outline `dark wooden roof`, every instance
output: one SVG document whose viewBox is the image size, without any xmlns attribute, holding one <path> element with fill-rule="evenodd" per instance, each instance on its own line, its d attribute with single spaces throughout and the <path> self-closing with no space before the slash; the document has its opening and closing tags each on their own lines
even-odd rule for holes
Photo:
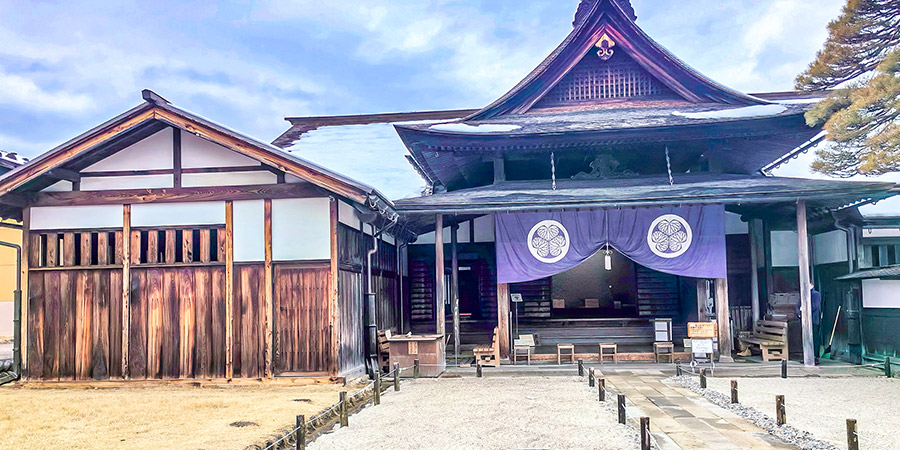
<svg viewBox="0 0 900 450">
<path fill-rule="evenodd" d="M 404 214 L 480 214 L 505 211 L 591 207 L 605 208 L 685 204 L 727 204 L 750 208 L 779 203 L 791 204 L 804 198 L 812 209 L 836 210 L 864 202 L 879 200 L 894 195 L 896 184 L 887 182 L 857 182 L 743 175 L 702 173 L 676 175 L 672 186 L 667 178 L 658 176 L 616 179 L 578 180 L 557 180 L 557 190 L 552 190 L 550 180 L 530 181 L 513 181 L 395 201 L 396 210 Z"/>
<path fill-rule="evenodd" d="M 582 6 L 574 29 L 550 55 L 524 79 L 511 90 L 494 102 L 467 119 L 475 121 L 528 112 L 542 98 L 591 51 L 604 34 L 610 36 L 616 44 L 616 49 L 624 52 L 653 76 L 681 98 L 692 103 L 715 103 L 737 105 L 766 104 L 766 100 L 750 96 L 725 87 L 700 74 L 665 49 L 646 34 L 635 24 L 633 10 L 626 12 L 618 0 L 596 0 L 591 4 Z"/>
<path fill-rule="evenodd" d="M 891 266 L 861 270 L 845 275 L 836 278 L 836 280 L 841 280 L 848 281 L 853 280 L 876 279 L 882 278 L 891 279 L 900 279 L 900 265 L 893 265 Z"/>
<path fill-rule="evenodd" d="M 53 176 L 54 171 L 76 172 L 87 162 L 112 153 L 144 138 L 167 126 L 179 128 L 259 161 L 266 165 L 301 178 L 317 186 L 358 203 L 379 202 L 384 213 L 393 214 L 392 203 L 372 187 L 351 179 L 301 158 L 282 151 L 278 148 L 235 131 L 173 105 L 152 91 L 144 90 L 143 95 L 145 102 L 45 153 L 0 177 L 0 202 L 7 205 L 0 208 L 0 217 L 19 217 L 21 208 L 34 193 L 59 180 Z"/>
</svg>

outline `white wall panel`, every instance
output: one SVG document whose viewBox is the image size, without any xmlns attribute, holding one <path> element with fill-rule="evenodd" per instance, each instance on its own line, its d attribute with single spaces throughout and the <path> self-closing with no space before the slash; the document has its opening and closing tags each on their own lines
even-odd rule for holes
<svg viewBox="0 0 900 450">
<path fill-rule="evenodd" d="M 744 234 L 748 234 L 749 230 L 748 223 L 741 221 L 739 214 L 732 213 L 730 212 L 726 212 L 726 235 Z"/>
<path fill-rule="evenodd" d="M 173 169 L 173 144 L 172 129 L 168 127 L 84 169 L 83 172 L 136 170 Z"/>
<path fill-rule="evenodd" d="M 847 240 L 846 232 L 839 230 L 835 230 L 829 232 L 813 236 L 814 260 L 814 264 L 826 264 L 840 262 L 844 262 L 848 260 Z"/>
<path fill-rule="evenodd" d="M 900 229 L 896 228 L 867 228 L 862 231 L 862 238 L 868 238 L 891 237 L 900 237 Z"/>
<path fill-rule="evenodd" d="M 195 225 L 213 225 L 225 223 L 225 202 L 186 202 L 179 203 L 136 204 L 132 206 L 132 226 L 138 227 Z"/>
<path fill-rule="evenodd" d="M 252 185 L 273 184 L 277 183 L 277 177 L 274 173 L 267 171 L 255 171 L 251 172 L 210 173 L 182 174 L 182 187 L 189 187 L 228 186 L 239 186 Z"/>
<path fill-rule="evenodd" d="M 330 219 L 330 200 L 326 197 L 321 198 L 293 199 L 279 199 L 273 200 L 272 204 L 273 259 L 278 260 L 311 260 L 330 259 L 331 254 L 330 245 L 331 240 Z"/>
<path fill-rule="evenodd" d="M 111 228 L 123 228 L 123 205 L 93 205 L 91 206 L 32 207 L 30 211 L 30 229 L 35 230 L 72 229 Z"/>
<path fill-rule="evenodd" d="M 265 261 L 264 216 L 264 200 L 250 200 L 248 201 L 237 201 L 233 202 L 234 261 L 238 262 Z"/>
<path fill-rule="evenodd" d="M 798 242 L 798 234 L 794 231 L 771 231 L 772 263 L 773 267 L 796 267 L 799 265 Z"/>
<path fill-rule="evenodd" d="M 871 279 L 867 280 L 862 280 L 862 285 L 863 307 L 868 308 L 900 308 L 900 280 L 890 280 Z"/>
<path fill-rule="evenodd" d="M 82 191 L 95 191 L 110 190 L 133 189 L 170 188 L 174 185 L 173 175 L 140 175 L 138 176 L 95 177 L 82 177 L 80 186 Z"/>
<path fill-rule="evenodd" d="M 494 214 L 488 214 L 474 219 L 475 227 L 475 242 L 494 242 L 495 238 L 494 234 L 495 230 L 494 223 Z"/>
<path fill-rule="evenodd" d="M 182 132 L 182 168 L 189 168 L 222 167 L 233 167 L 255 165 L 260 165 L 259 161 L 249 157 L 245 156 L 220 145 L 186 132 Z"/>
<path fill-rule="evenodd" d="M 343 201 L 339 201 L 338 208 L 338 216 L 339 222 L 357 230 L 360 230 L 360 222 L 355 208 L 351 205 Z"/>
<path fill-rule="evenodd" d="M 72 183 L 69 181 L 62 180 L 48 187 L 43 189 L 42 192 L 63 192 L 72 191 Z"/>
</svg>

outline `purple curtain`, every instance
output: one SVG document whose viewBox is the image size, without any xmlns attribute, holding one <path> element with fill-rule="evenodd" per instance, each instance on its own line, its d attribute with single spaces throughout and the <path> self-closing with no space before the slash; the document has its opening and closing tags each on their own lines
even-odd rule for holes
<svg viewBox="0 0 900 450">
<path fill-rule="evenodd" d="M 529 281 L 554 275 L 576 266 L 609 244 L 611 248 L 620 252 L 639 264 L 658 271 L 686 277 L 703 278 L 723 278 L 727 277 L 725 246 L 725 213 L 723 205 L 697 205 L 693 206 L 576 211 L 560 211 L 517 213 L 497 213 L 496 218 L 496 246 L 499 283 L 511 283 Z"/>
</svg>

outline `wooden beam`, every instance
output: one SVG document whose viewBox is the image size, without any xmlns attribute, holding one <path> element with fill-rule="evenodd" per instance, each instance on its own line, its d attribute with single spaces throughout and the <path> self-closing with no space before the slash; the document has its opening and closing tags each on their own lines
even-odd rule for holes
<svg viewBox="0 0 900 450">
<path fill-rule="evenodd" d="M 127 190 L 64 192 L 41 192 L 32 206 L 70 206 L 87 205 L 156 203 L 239 200 L 322 197 L 324 192 L 311 183 L 287 183 L 281 184 L 238 186 L 224 186 L 181 188 L 135 189 Z"/>
<path fill-rule="evenodd" d="M 334 197 L 330 197 L 330 269 L 328 309 L 329 316 L 331 344 L 331 366 L 330 370 L 333 377 L 339 376 L 339 360 L 340 338 L 341 329 L 340 325 L 339 306 L 339 270 L 338 266 L 339 262 L 338 243 L 338 202 Z"/>
<path fill-rule="evenodd" d="M 59 168 L 52 169 L 45 174 L 48 176 L 58 179 L 72 182 L 73 183 L 77 183 L 80 181 L 81 175 L 76 171 L 66 169 L 57 167 Z"/>
<path fill-rule="evenodd" d="M 29 276 L 31 244 L 30 233 L 30 208 L 24 208 L 22 212 L 22 235 L 21 273 L 19 274 L 21 282 L 21 314 L 19 323 L 21 340 L 19 343 L 21 359 L 21 374 L 28 374 L 27 367 L 28 363 L 26 355 L 28 355 L 27 349 L 28 337 L 28 320 L 29 312 L 28 308 L 29 300 Z"/>
<path fill-rule="evenodd" d="M 264 302 L 265 312 L 264 335 L 265 338 L 263 352 L 265 364 L 264 371 L 264 377 L 269 379 L 272 375 L 273 351 L 275 345 L 273 331 L 274 326 L 273 322 L 274 308 L 273 288 L 272 255 L 272 200 L 267 198 L 264 202 L 264 273 L 265 283 Z"/>
<path fill-rule="evenodd" d="M 760 318 L 759 278 L 759 259 L 758 254 L 760 249 L 759 244 L 760 225 L 761 221 L 758 219 L 751 219 L 748 223 L 748 227 L 750 243 L 751 269 L 750 278 L 751 286 L 750 298 L 751 296 L 751 328 Z"/>
<path fill-rule="evenodd" d="M 453 327 L 454 349 L 455 363 L 459 361 L 460 335 L 459 286 L 459 273 L 458 248 L 458 237 L 459 225 L 455 223 L 451 226 L 451 300 Z"/>
<path fill-rule="evenodd" d="M 501 358 L 508 358 L 510 348 L 509 331 L 510 301 L 510 295 L 509 284 L 500 282 L 497 286 L 498 338 L 498 342 Z"/>
<path fill-rule="evenodd" d="M 175 188 L 182 188 L 182 152 L 181 129 L 177 128 L 173 128 L 173 180 Z"/>
<path fill-rule="evenodd" d="M 732 337 L 730 322 L 730 307 L 728 295 L 728 283 L 727 278 L 720 278 L 715 280 L 716 319 L 718 332 L 718 340 L 720 353 L 719 362 L 733 362 L 732 352 L 733 348 Z"/>
<path fill-rule="evenodd" d="M 808 232 L 806 204 L 805 200 L 798 200 L 797 207 L 798 254 L 799 258 L 798 264 L 800 284 L 802 340 L 804 366 L 815 366 L 815 356 L 814 352 L 811 305 L 811 281 L 810 283 Z"/>
<path fill-rule="evenodd" d="M 697 287 L 697 300 L 698 322 L 705 322 L 710 320 L 706 312 L 706 303 L 709 296 L 709 287 L 707 279 L 696 279 Z"/>
<path fill-rule="evenodd" d="M 0 203 L 8 205 L 22 208 L 30 206 L 35 200 L 34 196 L 30 194 L 26 194 L 15 192 L 10 192 L 0 196 Z"/>
<path fill-rule="evenodd" d="M 444 260 L 443 223 L 443 216 L 437 213 L 435 228 L 435 278 L 434 290 L 435 312 L 435 333 L 444 336 L 446 332 L 445 315 L 445 295 L 444 272 L 445 271 Z"/>
<path fill-rule="evenodd" d="M 131 231 L 131 205 L 125 204 L 123 207 L 123 241 L 116 244 L 122 246 L 122 322 L 122 358 L 121 362 L 122 368 L 122 376 L 127 379 L 130 378 L 129 369 L 129 350 L 130 316 L 129 312 L 130 302 L 131 280 L 130 272 L 131 266 L 131 245 L 130 241 Z"/>
<path fill-rule="evenodd" d="M 227 200 L 225 203 L 225 275 L 225 285 L 226 289 L 225 296 L 225 350 L 226 378 L 230 379 L 233 378 L 233 323 L 234 275 L 233 212 L 233 203 Z"/>
</svg>

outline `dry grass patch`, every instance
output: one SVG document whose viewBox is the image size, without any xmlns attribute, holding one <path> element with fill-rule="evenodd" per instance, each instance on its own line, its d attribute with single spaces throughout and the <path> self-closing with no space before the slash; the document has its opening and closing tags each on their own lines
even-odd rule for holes
<svg viewBox="0 0 900 450">
<path fill-rule="evenodd" d="M 357 387 L 334 385 L 316 385 L 300 386 L 264 384 L 197 387 L 184 385 L 134 386 L 115 388 L 56 388 L 0 387 L 0 448 L 84 449 L 105 448 L 128 448 L 132 450 L 169 448 L 190 449 L 241 449 L 258 442 L 293 424 L 297 414 L 313 415 L 337 402 L 340 390 L 354 391 Z"/>
</svg>

